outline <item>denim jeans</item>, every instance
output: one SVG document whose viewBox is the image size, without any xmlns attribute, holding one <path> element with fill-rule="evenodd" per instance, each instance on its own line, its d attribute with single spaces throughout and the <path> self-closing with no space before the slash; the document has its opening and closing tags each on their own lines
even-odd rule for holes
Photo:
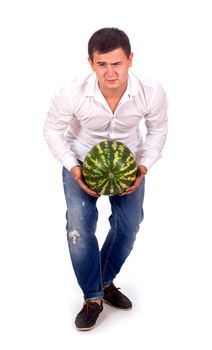
<svg viewBox="0 0 212 350">
<path fill-rule="evenodd" d="M 95 233 L 98 217 L 98 211 L 96 206 L 98 198 L 87 194 L 78 184 L 71 173 L 65 168 L 63 168 L 63 182 L 67 208 L 66 216 L 67 222 L 66 226 L 68 243 L 70 255 L 74 271 L 85 300 L 99 299 L 103 297 L 103 290 L 104 286 L 109 285 L 119 272 L 123 264 L 130 253 L 133 247 L 140 224 L 143 218 L 144 178 L 138 189 L 131 194 L 124 196 L 108 196 L 111 206 L 111 214 L 109 218 L 110 226 L 110 230 L 100 251 Z"/>
</svg>

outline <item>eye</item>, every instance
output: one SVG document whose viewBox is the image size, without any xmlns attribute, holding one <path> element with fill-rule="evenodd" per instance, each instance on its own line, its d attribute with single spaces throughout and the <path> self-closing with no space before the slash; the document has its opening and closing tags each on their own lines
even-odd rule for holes
<svg viewBox="0 0 212 350">
<path fill-rule="evenodd" d="M 119 62 L 114 62 L 113 64 L 114 66 L 118 66 L 121 65 L 122 62 L 118 61 Z"/>
<path fill-rule="evenodd" d="M 100 67 L 105 67 L 105 63 L 104 62 L 100 62 L 96 64 Z"/>
</svg>

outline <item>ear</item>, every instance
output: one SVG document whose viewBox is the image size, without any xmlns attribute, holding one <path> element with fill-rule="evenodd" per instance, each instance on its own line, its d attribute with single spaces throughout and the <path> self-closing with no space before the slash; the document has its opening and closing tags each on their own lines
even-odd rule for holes
<svg viewBox="0 0 212 350">
<path fill-rule="evenodd" d="M 131 51 L 128 61 L 129 59 L 129 67 L 133 66 L 132 65 L 133 58 L 133 54 Z"/>
<path fill-rule="evenodd" d="M 93 70 L 93 61 L 89 58 L 91 57 L 88 57 L 88 61 L 90 65 L 92 70 Z"/>
</svg>

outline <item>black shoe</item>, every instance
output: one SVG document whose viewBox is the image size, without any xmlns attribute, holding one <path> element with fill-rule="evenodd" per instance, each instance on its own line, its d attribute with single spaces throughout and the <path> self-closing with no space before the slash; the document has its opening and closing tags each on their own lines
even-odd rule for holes
<svg viewBox="0 0 212 350">
<path fill-rule="evenodd" d="M 122 293 L 118 290 L 121 288 L 116 288 L 113 283 L 112 284 L 104 289 L 104 296 L 103 298 L 106 302 L 115 307 L 126 310 L 132 308 L 132 304 L 130 300 Z"/>
<path fill-rule="evenodd" d="M 96 322 L 98 317 L 103 310 L 103 303 L 101 299 L 101 303 L 100 306 L 97 302 L 93 301 L 86 301 L 83 306 L 83 307 L 77 316 L 75 320 L 75 324 L 78 330 L 82 330 L 82 331 L 91 329 L 92 328 L 93 328 Z"/>
</svg>

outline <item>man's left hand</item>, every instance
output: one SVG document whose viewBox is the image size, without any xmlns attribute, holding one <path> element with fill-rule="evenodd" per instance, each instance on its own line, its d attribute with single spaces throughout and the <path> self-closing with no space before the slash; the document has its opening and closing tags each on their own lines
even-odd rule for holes
<svg viewBox="0 0 212 350">
<path fill-rule="evenodd" d="M 121 196 L 128 195 L 134 192 L 140 185 L 148 170 L 145 166 L 141 165 L 139 167 L 138 165 L 137 172 L 137 176 L 135 182 L 123 192 L 119 195 Z"/>
</svg>

